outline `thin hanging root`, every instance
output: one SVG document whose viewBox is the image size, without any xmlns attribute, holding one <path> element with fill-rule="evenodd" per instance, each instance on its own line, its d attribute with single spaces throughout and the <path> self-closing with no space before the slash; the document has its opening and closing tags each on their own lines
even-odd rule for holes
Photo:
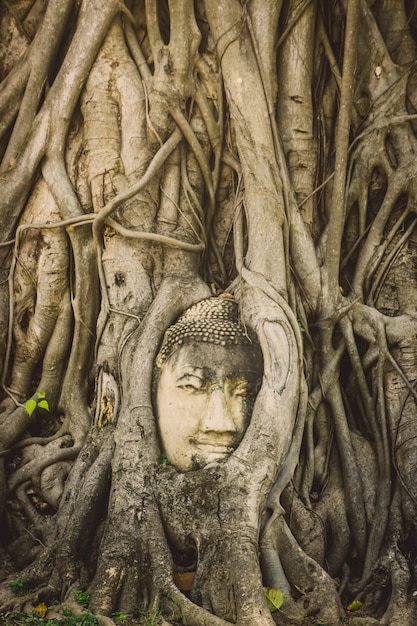
<svg viewBox="0 0 417 626">
<path fill-rule="evenodd" d="M 127 238 L 142 241 L 153 241 L 172 248 L 188 252 L 197 253 L 202 252 L 206 249 L 204 242 L 192 244 L 175 238 L 157 233 L 135 231 L 125 228 L 110 218 L 106 218 L 106 223 L 117 232 Z M 96 341 L 96 351 L 108 320 L 110 312 L 115 312 L 123 315 L 135 317 L 128 313 L 119 310 L 115 310 L 110 307 L 110 303 L 106 286 L 107 282 L 105 275 L 102 259 L 101 250 L 101 245 L 99 242 L 98 259 L 98 266 L 100 282 L 102 289 L 102 300 L 101 307 L 105 314 L 102 318 L 100 327 L 98 330 Z"/>
<path fill-rule="evenodd" d="M 138 182 L 125 191 L 119 194 L 107 203 L 95 217 L 93 224 L 93 233 L 96 239 L 99 238 L 101 230 L 103 227 L 106 219 L 118 208 L 125 202 L 137 194 L 147 186 L 158 172 L 166 160 L 178 145 L 182 138 L 182 134 L 179 129 L 176 129 L 155 155 L 149 165 L 148 169 Z"/>
<path fill-rule="evenodd" d="M 378 555 L 379 555 L 388 521 L 388 510 L 391 499 L 392 484 L 391 481 L 391 462 L 390 445 L 388 435 L 388 420 L 386 402 L 385 403 L 386 392 L 384 382 L 386 364 L 389 352 L 384 324 L 381 320 L 377 328 L 378 339 L 378 345 L 380 348 L 376 374 L 377 378 L 376 384 L 377 394 L 377 413 L 380 431 L 381 443 L 381 451 L 378 449 L 379 473 L 379 480 L 381 483 L 381 487 L 378 491 L 378 496 L 376 514 L 379 523 L 373 525 L 372 531 L 369 542 L 368 549 L 370 556 L 368 568 L 370 573 Z M 367 574 L 365 567 L 365 575 Z"/>
<path fill-rule="evenodd" d="M 206 96 L 201 87 L 199 88 L 196 97 L 196 101 L 205 123 L 208 135 L 215 157 L 214 169 L 212 175 L 214 194 L 215 196 L 218 188 L 224 138 L 224 111 L 223 100 L 220 96 L 218 103 L 219 108 L 218 121 L 215 120 Z"/>
<path fill-rule="evenodd" d="M 54 0 L 47 3 L 45 15 L 29 50 L 27 62 L 30 67 L 30 72 L 25 91 L 20 103 L 19 111 L 2 163 L 2 171 L 7 171 L 12 163 L 16 161 L 27 139 L 28 135 L 37 113 L 40 99 L 41 99 L 51 64 L 57 56 L 57 48 L 61 40 L 69 16 L 73 9 L 73 0 Z"/>
<path fill-rule="evenodd" d="M 146 8 L 146 20 L 148 36 L 151 48 L 153 58 L 157 60 L 159 51 L 163 48 L 163 41 L 160 33 L 158 16 L 157 9 L 157 4 L 156 0 L 146 0 L 145 4 Z"/>
<path fill-rule="evenodd" d="M 4 187 L 5 191 L 0 200 L 0 236 L 2 240 L 11 238 L 10 234 L 14 230 L 27 196 L 36 169 L 44 156 L 54 156 L 62 153 L 62 145 L 65 145 L 68 127 L 85 81 L 109 27 L 120 7 L 119 0 L 110 0 L 104 4 L 95 0 L 91 0 L 87 5 L 82 3 L 76 29 L 58 73 L 32 126 L 20 157 L 13 169 L 7 172 L 7 183 Z M 91 20 L 84 14 L 88 11 L 95 15 L 95 19 Z"/>
<path fill-rule="evenodd" d="M 130 21 L 125 26 L 126 42 L 133 59 L 144 83 L 145 99 L 148 109 L 148 99 L 146 85 L 150 83 L 152 76 L 144 55 L 136 37 Z M 146 115 L 148 119 L 148 110 Z"/>
<path fill-rule="evenodd" d="M 361 293 L 371 279 L 371 273 L 374 267 L 375 255 L 380 255 L 380 242 L 384 240 L 383 233 L 392 210 L 395 203 L 400 194 L 404 192 L 407 187 L 405 173 L 401 170 L 397 170 L 392 176 L 389 181 L 388 187 L 382 203 L 377 215 L 374 220 L 368 235 L 363 244 L 355 270 L 352 286 L 353 293 Z"/>
<path fill-rule="evenodd" d="M 140 180 L 124 192 L 119 194 L 105 205 L 95 217 L 93 224 L 93 239 L 97 258 L 99 279 L 101 288 L 102 302 L 102 308 L 105 312 L 104 323 L 99 334 L 103 332 L 105 324 L 107 320 L 110 307 L 107 286 L 107 282 L 102 261 L 102 230 L 105 223 L 113 212 L 125 202 L 144 189 L 157 174 L 162 166 L 181 141 L 182 135 L 180 130 L 176 129 L 158 151 L 153 158 L 147 170 Z M 154 240 L 155 237 L 161 237 L 164 239 L 163 243 L 169 242 L 179 244 L 174 238 L 166 238 L 161 235 L 149 233 L 134 233 L 117 225 L 118 230 L 122 229 L 124 236 L 128 235 L 134 238 Z M 111 222 L 112 226 L 116 228 L 116 223 Z"/>
<path fill-rule="evenodd" d="M 179 107 L 175 107 L 170 110 L 170 112 L 178 127 L 189 144 L 196 158 L 201 170 L 206 186 L 209 198 L 209 205 L 206 218 L 206 229 L 209 233 L 215 209 L 215 193 L 212 174 L 209 163 L 199 142 L 195 135 L 195 134 Z"/>
<path fill-rule="evenodd" d="M 372 259 L 370 261 L 367 270 L 364 282 L 364 287 L 365 293 L 369 293 L 368 300 L 369 305 L 373 306 L 378 296 L 374 292 L 380 292 L 384 278 L 391 264 L 391 260 L 395 255 L 395 250 L 398 249 L 398 242 L 394 247 L 394 254 L 391 252 L 382 264 L 382 260 L 394 238 L 399 231 L 403 229 L 403 225 L 410 212 L 409 206 L 407 205 L 399 219 L 395 221 L 395 223 L 390 230 L 388 234 L 384 235 L 383 239 L 380 244 L 376 249 Z M 369 227 L 374 226 L 372 222 Z M 394 204 L 390 208 L 392 211 Z"/>
<path fill-rule="evenodd" d="M 118 9 L 128 20 L 131 24 L 136 25 L 137 25 L 137 22 L 135 18 L 131 12 L 127 7 L 124 2 L 120 2 Z"/>
<path fill-rule="evenodd" d="M 57 55 L 57 49 L 63 35 L 69 17 L 73 9 L 73 0 L 54 0 L 47 4 L 45 15 L 35 37 L 32 47 L 36 49 L 31 52 L 30 74 L 20 106 L 16 122 L 3 159 L 2 170 L 6 171 L 10 164 L 16 161 L 27 139 L 38 110 L 41 99 L 51 66 Z"/>
<path fill-rule="evenodd" d="M 370 304 L 374 304 L 378 297 L 383 285 L 383 283 L 390 269 L 394 263 L 402 248 L 412 235 L 417 223 L 417 219 L 414 219 L 410 225 L 391 251 L 387 256 L 383 264 L 382 264 L 374 282 L 368 300 Z"/>
<path fill-rule="evenodd" d="M 3 376 L 3 387 L 8 370 L 8 364 L 12 347 L 12 331 L 14 331 L 15 341 L 13 347 L 15 353 L 10 385 L 19 400 L 25 399 L 29 391 L 34 367 L 44 354 L 55 328 L 66 299 L 67 283 L 68 252 L 66 239 L 62 232 L 57 232 L 55 237 L 50 231 L 42 232 L 21 245 L 22 232 L 38 230 L 38 225 L 27 225 L 19 228 L 17 232 L 13 259 L 9 274 L 9 324 L 6 354 Z M 33 250 L 39 243 L 42 247 L 39 260 L 32 260 Z M 15 294 L 15 280 L 19 282 L 20 290 Z"/>
<path fill-rule="evenodd" d="M 335 430 L 343 471 L 345 484 L 345 488 L 348 510 L 348 514 L 354 540 L 360 554 L 365 554 L 366 550 L 367 536 L 367 529 L 364 498 L 361 488 L 360 476 L 352 444 L 339 384 L 335 384 L 327 391 L 326 398 L 331 408 L 335 425 Z"/>
<path fill-rule="evenodd" d="M 159 234 L 159 233 L 135 231 L 125 228 L 110 218 L 107 218 L 106 223 L 117 232 L 128 239 L 133 239 L 145 241 L 151 241 L 174 248 L 194 253 L 198 253 L 204 250 L 204 243 L 190 243 L 177 239 L 177 238 Z"/>
<path fill-rule="evenodd" d="M 233 226 L 233 237 L 235 256 L 235 262 L 238 273 L 239 271 L 240 273 L 244 265 L 244 236 L 243 207 L 243 200 L 240 200 L 239 204 L 236 202 L 236 208 L 234 221 Z M 239 187 L 240 183 L 241 177 L 239 177 Z M 237 198 L 237 192 L 236 194 L 236 200 Z"/>
<path fill-rule="evenodd" d="M 384 371 L 389 352 L 386 342 L 385 328 L 380 318 L 377 328 L 377 343 L 380 349 L 376 374 L 377 402 L 375 408 L 374 400 L 369 393 L 356 345 L 353 335 L 352 327 L 348 325 L 348 343 L 351 347 L 350 354 L 356 357 L 353 362 L 362 400 L 365 406 L 368 422 L 372 432 L 377 452 L 380 487 L 377 492 L 376 506 L 374 520 L 371 526 L 361 580 L 354 586 L 354 593 L 364 588 L 371 575 L 380 552 L 388 521 L 388 512 L 391 499 L 391 455 L 388 441 L 386 408 L 385 406 Z"/>
<path fill-rule="evenodd" d="M 182 143 L 181 148 L 181 156 L 180 165 L 182 189 L 187 201 L 187 204 L 189 208 L 189 215 L 184 211 L 181 213 L 194 232 L 193 220 L 195 221 L 199 227 L 200 232 L 200 236 L 205 246 L 207 246 L 207 235 L 204 226 L 204 212 L 199 199 L 190 182 L 187 169 L 187 162 L 185 146 Z"/>
<path fill-rule="evenodd" d="M 340 251 L 345 219 L 345 202 L 346 178 L 348 159 L 349 136 L 351 119 L 351 111 L 354 91 L 353 87 L 356 61 L 359 17 L 359 0 L 350 0 L 347 10 L 346 33 L 344 45 L 344 55 L 341 88 L 341 98 L 335 143 L 335 173 L 332 197 L 332 215 L 328 225 L 329 229 L 325 259 L 328 296 L 333 299 L 337 297 L 339 281 Z"/>
<path fill-rule="evenodd" d="M 161 193 L 158 214 L 158 220 L 165 232 L 175 230 L 177 225 L 179 196 L 181 180 L 179 167 L 180 161 L 180 147 L 177 147 L 171 154 L 166 161 L 160 186 Z"/>
</svg>

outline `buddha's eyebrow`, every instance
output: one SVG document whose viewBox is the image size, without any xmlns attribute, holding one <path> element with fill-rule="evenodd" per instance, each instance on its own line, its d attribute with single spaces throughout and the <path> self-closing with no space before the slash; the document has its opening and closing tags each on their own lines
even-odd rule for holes
<svg viewBox="0 0 417 626">
<path fill-rule="evenodd" d="M 183 378 L 196 376 L 200 378 L 207 378 L 207 373 L 206 368 L 202 368 L 197 366 L 189 365 L 182 365 L 177 369 L 177 374 L 179 378 Z"/>
<path fill-rule="evenodd" d="M 178 380 L 184 379 L 192 377 L 197 377 L 205 382 L 209 382 L 216 379 L 216 371 L 208 367 L 203 366 L 203 367 L 195 365 L 190 364 L 186 364 L 179 367 L 177 372 Z"/>
<path fill-rule="evenodd" d="M 190 372 L 191 371 L 185 372 L 180 372 L 178 376 L 177 375 L 177 380 L 180 381 L 185 379 L 196 378 L 202 379 L 204 378 L 204 374 L 199 369 L 196 373 L 196 371 Z"/>
</svg>

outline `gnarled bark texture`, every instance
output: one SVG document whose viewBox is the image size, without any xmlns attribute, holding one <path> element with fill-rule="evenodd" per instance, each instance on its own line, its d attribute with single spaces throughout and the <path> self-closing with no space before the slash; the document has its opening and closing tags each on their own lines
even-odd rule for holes
<svg viewBox="0 0 417 626">
<path fill-rule="evenodd" d="M 40 603 L 78 611 L 73 590 L 85 590 L 97 622 L 110 625 L 117 610 L 132 616 L 159 608 L 166 624 L 265 626 L 280 622 L 341 624 L 358 605 L 360 621 L 395 626 L 413 626 L 417 620 L 417 495 L 414 478 L 417 461 L 416 369 L 417 357 L 417 193 L 415 167 L 417 148 L 417 6 L 413 1 L 221 0 L 106 0 L 23 0 L 0 3 L 0 402 L 0 490 L 1 560 L 0 611 L 31 611 Z M 159 442 L 152 393 L 153 364 L 165 330 L 187 307 L 205 297 L 231 295 L 238 300 L 242 321 L 257 333 L 264 359 L 264 376 L 249 426 L 239 447 L 226 461 L 183 474 L 164 462 Z M 283 610 L 270 614 L 264 587 L 282 590 Z M 24 595 L 15 595 L 9 579 L 26 582 Z M 187 589 L 180 581 L 184 575 L 193 580 Z"/>
</svg>

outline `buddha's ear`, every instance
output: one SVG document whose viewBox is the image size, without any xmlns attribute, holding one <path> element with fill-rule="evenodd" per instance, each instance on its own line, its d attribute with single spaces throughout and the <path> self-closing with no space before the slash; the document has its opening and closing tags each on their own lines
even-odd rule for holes
<svg viewBox="0 0 417 626">
<path fill-rule="evenodd" d="M 260 325 L 258 330 L 259 340 L 262 349 L 264 362 L 264 379 L 275 392 L 280 393 L 285 389 L 290 373 L 294 366 L 294 358 L 291 339 L 289 335 L 291 331 L 289 327 L 281 321 L 274 321 L 264 320 Z"/>
</svg>

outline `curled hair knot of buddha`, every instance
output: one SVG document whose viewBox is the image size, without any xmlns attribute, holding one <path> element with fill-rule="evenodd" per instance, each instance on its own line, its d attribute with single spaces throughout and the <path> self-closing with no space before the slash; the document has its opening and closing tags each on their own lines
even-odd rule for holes
<svg viewBox="0 0 417 626">
<path fill-rule="evenodd" d="M 230 299 L 213 297 L 201 301 L 187 309 L 173 325 L 169 327 L 165 333 L 162 345 L 156 360 L 156 365 L 161 367 L 176 349 L 187 343 L 198 342 L 225 346 L 258 344 L 255 333 L 240 322 L 237 301 Z"/>
</svg>

